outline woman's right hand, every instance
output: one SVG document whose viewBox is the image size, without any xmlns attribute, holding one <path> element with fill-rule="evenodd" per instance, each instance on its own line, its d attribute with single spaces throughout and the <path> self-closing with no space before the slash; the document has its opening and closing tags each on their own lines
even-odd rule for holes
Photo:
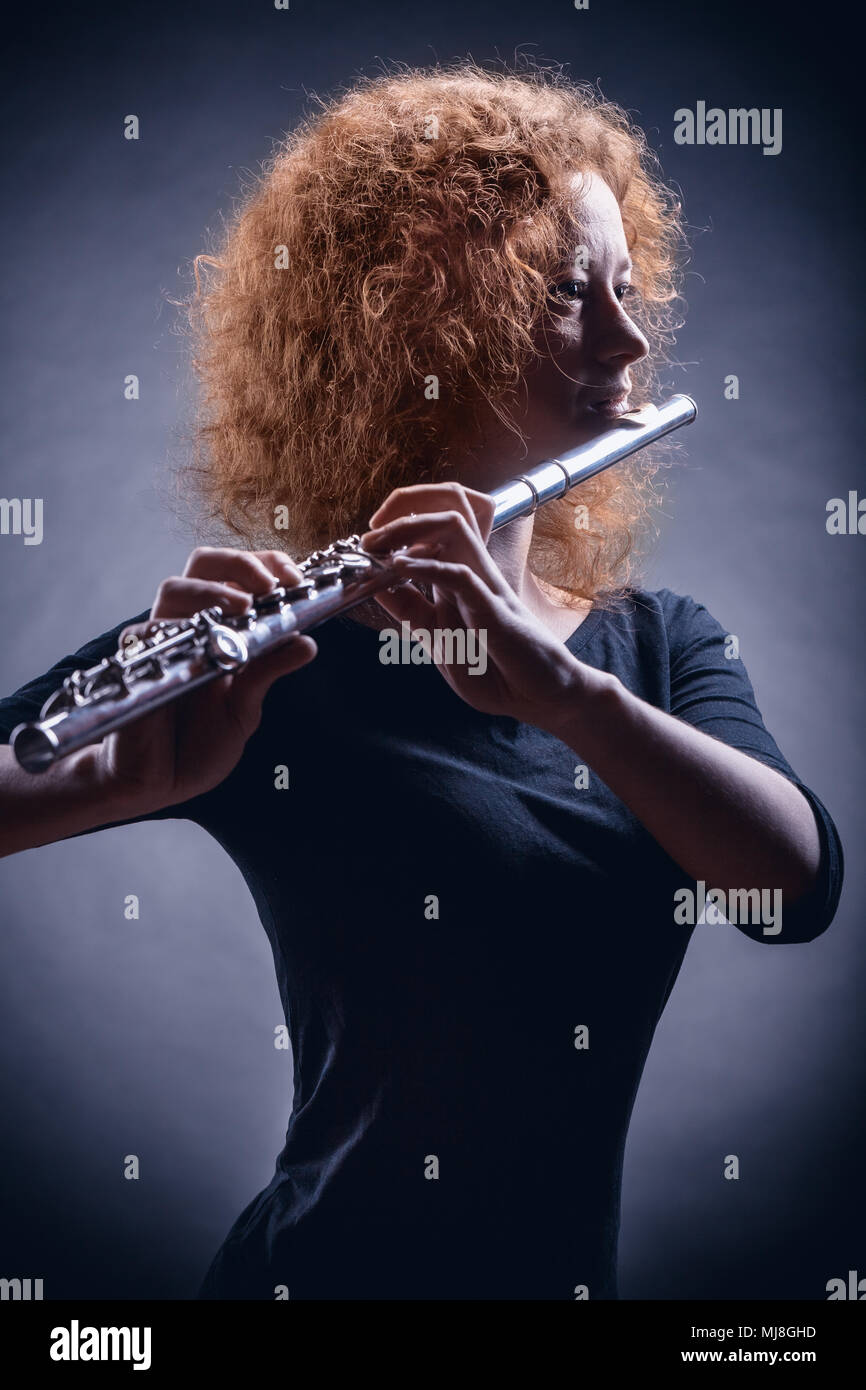
<svg viewBox="0 0 866 1390">
<path fill-rule="evenodd" d="M 241 757 L 246 743 L 260 722 L 263 698 L 276 679 L 309 663 L 316 656 L 316 643 L 308 636 L 296 636 L 271 653 L 256 658 L 238 673 L 221 676 L 109 735 L 95 749 L 99 778 L 106 795 L 132 814 L 177 804 L 216 786 L 230 773 Z M 285 553 L 277 551 L 246 552 L 208 547 L 192 551 L 182 576 L 168 578 L 160 585 L 149 619 L 187 618 L 203 608 L 219 605 L 227 617 L 247 610 L 253 598 L 265 594 L 277 585 L 292 587 L 302 578 L 299 568 Z M 124 628 L 120 646 L 147 632 L 148 622 Z"/>
</svg>

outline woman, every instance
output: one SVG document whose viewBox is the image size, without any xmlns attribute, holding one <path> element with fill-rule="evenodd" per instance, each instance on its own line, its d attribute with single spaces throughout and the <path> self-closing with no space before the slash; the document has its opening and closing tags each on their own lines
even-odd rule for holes
<svg viewBox="0 0 866 1390">
<path fill-rule="evenodd" d="M 209 504 L 251 548 L 202 548 L 158 591 L 150 617 L 180 617 L 217 602 L 231 613 L 299 573 L 289 555 L 358 528 L 369 550 L 408 547 L 404 586 L 124 730 L 32 779 L 2 750 L 2 797 L 18 818 L 3 840 L 7 853 L 106 825 L 185 816 L 211 831 L 244 873 L 269 936 L 294 1051 L 294 1103 L 274 1178 L 238 1218 L 202 1284 L 203 1298 L 545 1299 L 614 1298 L 621 1167 L 628 1120 L 654 1029 L 673 986 L 695 921 L 682 904 L 705 887 L 762 894 L 782 911 L 735 921 L 756 942 L 812 941 L 833 919 L 842 879 L 842 850 L 829 813 L 791 769 L 763 724 L 748 678 L 721 625 L 693 598 L 639 588 L 628 576 L 627 556 L 651 498 L 647 466 L 621 467 L 491 536 L 489 488 L 590 435 L 652 392 L 652 366 L 669 338 L 680 222 L 638 132 L 619 109 L 560 79 L 493 75 L 468 65 L 361 83 L 284 143 L 228 229 L 218 256 L 199 258 L 192 313 L 203 392 L 200 475 Z M 469 629 L 484 638 L 485 665 L 385 663 L 382 636 L 405 620 L 422 631 Z M 6 738 L 74 668 L 90 665 L 147 622 L 148 612 L 118 626 L 0 704 Z"/>
</svg>

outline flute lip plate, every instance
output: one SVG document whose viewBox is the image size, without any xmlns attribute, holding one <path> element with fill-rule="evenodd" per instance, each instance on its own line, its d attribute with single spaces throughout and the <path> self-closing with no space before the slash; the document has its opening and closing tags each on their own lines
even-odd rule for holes
<svg viewBox="0 0 866 1390">
<path fill-rule="evenodd" d="M 633 410 L 628 411 L 617 417 L 615 421 L 616 424 L 625 423 L 643 424 L 647 423 L 658 415 L 658 407 L 652 403 L 648 403 L 641 407 L 637 407 Z"/>
</svg>

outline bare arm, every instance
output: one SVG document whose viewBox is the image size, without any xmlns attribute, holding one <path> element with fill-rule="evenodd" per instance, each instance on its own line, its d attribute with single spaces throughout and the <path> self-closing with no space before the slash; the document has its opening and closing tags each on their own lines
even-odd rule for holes
<svg viewBox="0 0 866 1390">
<path fill-rule="evenodd" d="M 227 674 L 173 702 L 35 775 L 20 770 L 9 747 L 0 746 L 0 857 L 182 803 L 216 786 L 232 771 L 259 722 L 263 699 L 275 680 L 312 660 L 318 648 L 311 637 L 301 636 L 256 661 L 236 675 Z M 201 547 L 192 553 L 182 576 L 169 578 L 160 585 L 150 619 L 187 617 L 204 607 L 220 604 L 226 613 L 243 613 L 254 595 L 266 594 L 275 584 L 296 585 L 301 572 L 282 551 L 246 552 Z"/>
<path fill-rule="evenodd" d="M 121 790 L 103 777 L 97 749 L 89 746 L 68 757 L 37 777 L 23 771 L 16 762 L 11 748 L 3 745 L 0 749 L 0 856 L 6 856 L 140 814 L 141 808 L 134 797 L 124 799 Z"/>
</svg>

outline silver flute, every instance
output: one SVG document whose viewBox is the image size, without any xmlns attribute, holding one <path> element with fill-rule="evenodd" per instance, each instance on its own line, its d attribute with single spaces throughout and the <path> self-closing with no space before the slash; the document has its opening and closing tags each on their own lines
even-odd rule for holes
<svg viewBox="0 0 866 1390">
<path fill-rule="evenodd" d="M 258 598 L 244 614 L 226 617 L 220 607 L 207 608 L 186 619 L 154 620 L 143 637 L 128 633 L 115 654 L 89 669 L 73 671 L 43 706 L 38 721 L 22 723 L 12 731 L 11 744 L 18 764 L 30 773 L 40 773 L 62 758 L 224 674 L 237 672 L 253 659 L 357 605 L 382 590 L 408 581 L 393 563 L 394 552 L 376 556 L 364 550 L 356 534 L 315 551 L 299 564 L 302 577 L 295 587 L 278 587 Z M 697 406 L 688 395 L 676 394 L 659 406 L 649 405 L 617 418 L 615 423 L 592 439 L 492 490 L 495 530 L 551 501 L 667 434 L 696 419 Z"/>
</svg>

